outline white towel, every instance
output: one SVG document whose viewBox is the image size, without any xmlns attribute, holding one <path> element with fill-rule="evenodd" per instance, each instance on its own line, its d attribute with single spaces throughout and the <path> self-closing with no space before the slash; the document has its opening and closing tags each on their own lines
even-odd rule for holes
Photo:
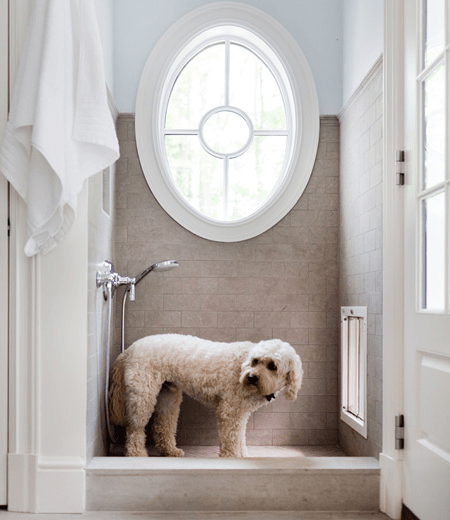
<svg viewBox="0 0 450 520">
<path fill-rule="evenodd" d="M 20 64 L 8 123 L 0 161 L 0 169 L 27 204 L 28 216 L 28 239 L 24 249 L 27 256 L 47 251 L 60 241 L 70 228 L 76 215 L 77 196 L 87 178 L 111 165 L 119 156 L 119 148 L 113 119 L 108 106 L 103 57 L 93 0 L 36 0 Z"/>
</svg>

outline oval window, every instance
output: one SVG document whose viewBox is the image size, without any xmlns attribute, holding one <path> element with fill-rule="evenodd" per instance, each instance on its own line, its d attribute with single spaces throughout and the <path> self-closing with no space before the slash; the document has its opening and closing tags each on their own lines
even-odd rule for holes
<svg viewBox="0 0 450 520">
<path fill-rule="evenodd" d="M 140 84 L 136 109 L 136 135 L 138 150 L 145 176 L 155 196 L 167 212 L 183 226 L 202 237 L 219 241 L 235 241 L 247 239 L 268 229 L 285 216 L 299 198 L 309 179 L 317 149 L 319 122 L 318 102 L 313 80 L 304 56 L 282 27 L 259 10 L 238 4 L 221 2 L 200 8 L 181 20 L 161 39 L 148 60 Z M 293 55 L 292 62 L 284 63 L 280 57 L 284 42 L 290 45 L 283 57 Z M 220 12 L 226 17 L 227 23 L 220 23 Z M 260 33 L 259 25 L 264 28 L 264 38 Z M 272 41 L 267 27 L 272 27 Z"/>
</svg>

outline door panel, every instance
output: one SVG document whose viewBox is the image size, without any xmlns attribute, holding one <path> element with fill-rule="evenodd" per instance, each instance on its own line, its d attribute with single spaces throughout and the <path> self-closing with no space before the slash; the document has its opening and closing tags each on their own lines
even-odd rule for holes
<svg viewBox="0 0 450 520">
<path fill-rule="evenodd" d="M 447 28 L 449 0 L 405 0 L 405 125 L 406 171 L 404 228 L 405 232 L 404 251 L 404 303 L 405 307 L 404 328 L 404 380 L 405 426 L 404 504 L 422 520 L 448 520 L 450 508 L 450 382 L 449 243 L 449 206 L 450 184 L 448 162 L 449 123 L 448 110 L 449 45 Z"/>
</svg>

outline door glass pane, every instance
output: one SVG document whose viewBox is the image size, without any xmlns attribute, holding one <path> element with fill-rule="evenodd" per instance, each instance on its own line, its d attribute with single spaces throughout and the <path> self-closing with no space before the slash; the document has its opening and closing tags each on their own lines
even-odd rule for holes
<svg viewBox="0 0 450 520">
<path fill-rule="evenodd" d="M 239 108 L 248 114 L 255 129 L 281 130 L 286 128 L 286 118 L 283 100 L 280 89 L 273 75 L 267 66 L 252 52 L 239 44 L 230 44 L 230 105 Z"/>
<path fill-rule="evenodd" d="M 446 134 L 445 127 L 445 81 L 444 66 L 442 65 L 423 82 L 423 150 L 423 185 L 424 189 L 431 187 L 438 183 L 443 181 L 445 177 L 445 138 Z"/>
<path fill-rule="evenodd" d="M 423 251 L 422 259 L 423 261 L 423 270 L 422 305 L 424 309 L 443 310 L 445 307 L 445 195 L 443 192 L 426 199 L 422 203 L 422 211 L 423 233 L 422 239 Z"/>
<path fill-rule="evenodd" d="M 445 7 L 445 0 L 425 0 L 423 4 L 423 35 L 424 39 L 423 46 L 423 63 L 425 67 L 438 57 L 444 48 L 444 41 Z"/>
<path fill-rule="evenodd" d="M 213 108 L 224 104 L 225 80 L 225 70 L 224 66 L 225 52 L 225 43 L 219 43 L 205 48 L 190 60 L 178 76 L 171 93 L 166 115 L 166 129 L 193 129 L 198 128 L 199 123 L 204 114 Z"/>
</svg>

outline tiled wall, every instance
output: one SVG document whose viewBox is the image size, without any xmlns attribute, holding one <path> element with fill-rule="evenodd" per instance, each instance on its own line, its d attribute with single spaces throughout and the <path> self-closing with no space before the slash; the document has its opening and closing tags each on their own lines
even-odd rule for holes
<svg viewBox="0 0 450 520">
<path fill-rule="evenodd" d="M 252 416 L 247 431 L 248 444 L 261 445 L 332 444 L 337 442 L 338 294 L 339 260 L 338 256 L 339 204 L 339 124 L 336 117 L 322 117 L 319 149 L 314 171 L 305 192 L 290 213 L 272 229 L 253 239 L 237 243 L 218 243 L 199 238 L 186 230 L 167 215 L 150 192 L 142 172 L 136 150 L 134 131 L 134 115 L 122 114 L 117 121 L 121 153 L 116 174 L 115 264 L 120 273 L 133 276 L 155 262 L 167 259 L 177 259 L 181 265 L 178 269 L 165 273 L 151 273 L 136 289 L 136 301 L 127 303 L 126 344 L 146 335 L 165 332 L 190 334 L 213 340 L 226 341 L 280 338 L 292 344 L 303 359 L 305 374 L 304 383 L 297 400 L 293 402 L 278 399 Z M 214 413 L 185 396 L 179 423 L 178 444 L 205 445 L 218 443 Z M 116 313 L 115 356 L 119 352 L 120 334 L 120 316 Z"/>
<path fill-rule="evenodd" d="M 105 346 L 103 337 L 105 330 L 105 321 L 103 315 L 107 309 L 101 290 L 96 288 L 96 273 L 101 263 L 105 260 L 112 260 L 113 254 L 112 250 L 113 202 L 114 166 L 107 171 L 99 173 L 89 179 L 88 232 L 89 249 L 88 254 L 88 375 L 87 434 L 86 444 L 88 461 L 94 456 L 101 456 L 105 454 L 105 424 L 104 411 L 105 359 Z"/>
<path fill-rule="evenodd" d="M 368 314 L 368 439 L 366 440 L 343 422 L 339 420 L 339 442 L 347 454 L 354 456 L 378 456 L 381 450 L 382 436 L 382 232 L 382 153 L 383 104 L 382 97 L 382 63 L 380 59 L 361 86 L 348 103 L 340 116 L 341 157 L 340 162 L 340 305 L 345 306 L 356 305 L 367 306 Z"/>
</svg>

